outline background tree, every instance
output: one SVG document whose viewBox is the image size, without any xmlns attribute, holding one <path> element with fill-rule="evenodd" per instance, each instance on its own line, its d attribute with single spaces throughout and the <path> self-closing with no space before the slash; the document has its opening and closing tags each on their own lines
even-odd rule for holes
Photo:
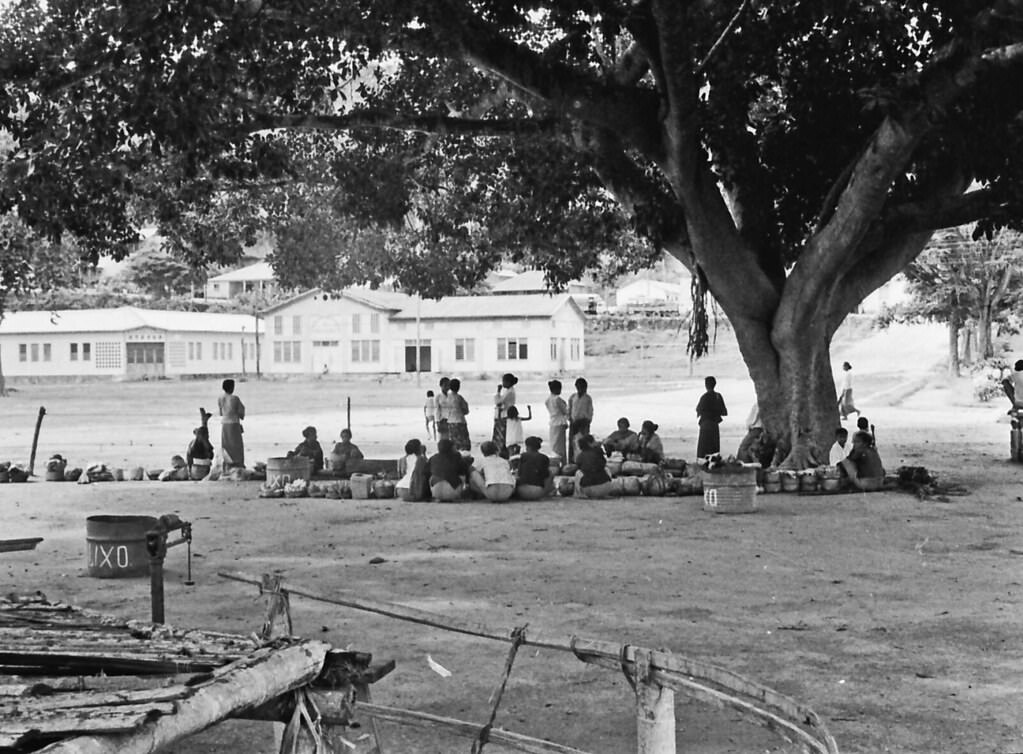
<svg viewBox="0 0 1023 754">
<path fill-rule="evenodd" d="M 922 319 L 945 323 L 949 331 L 949 371 L 957 377 L 960 372 L 960 334 L 963 329 L 976 333 L 978 358 L 985 359 L 994 357 L 993 328 L 1011 326 L 1023 297 L 1023 238 L 1019 233 L 1005 230 L 992 233 L 990 237 L 975 237 L 976 226 L 963 226 L 938 233 L 920 256 L 909 265 L 905 272 L 912 298 L 899 317 L 907 320 Z"/>
<path fill-rule="evenodd" d="M 0 39 L 8 84 L 0 91 L 0 122 L 17 140 L 0 198 L 38 228 L 81 236 L 85 253 L 124 252 L 133 241 L 135 177 L 155 170 L 170 177 L 151 202 L 162 225 L 172 226 L 187 214 L 180 207 L 213 207 L 228 183 L 262 203 L 266 182 L 332 186 L 326 202 L 366 243 L 339 274 L 374 279 L 374 260 L 412 270 L 445 269 L 406 282 L 431 292 L 454 276 L 481 276 L 504 254 L 544 270 L 554 284 L 602 261 L 627 229 L 679 258 L 728 316 L 757 391 L 766 433 L 784 455 L 799 435 L 824 448 L 837 421 L 829 347 L 836 329 L 862 299 L 917 257 L 934 230 L 976 220 L 983 229 L 1020 223 L 1022 205 L 1023 0 L 742 0 L 733 4 L 660 0 L 508 3 L 504 0 L 353 0 L 345 3 L 189 2 L 118 4 L 23 0 L 4 9 L 7 31 Z M 418 243 L 387 244 L 392 233 L 413 233 Z M 314 263 L 304 268 L 324 277 L 334 272 Z"/>
<path fill-rule="evenodd" d="M 27 292 L 34 285 L 34 273 L 32 265 L 33 253 L 33 239 L 29 230 L 14 216 L 9 213 L 0 217 L 0 323 L 2 323 L 11 299 Z M 6 381 L 3 375 L 2 358 L 4 354 L 0 353 L 0 397 L 7 397 Z"/>
</svg>

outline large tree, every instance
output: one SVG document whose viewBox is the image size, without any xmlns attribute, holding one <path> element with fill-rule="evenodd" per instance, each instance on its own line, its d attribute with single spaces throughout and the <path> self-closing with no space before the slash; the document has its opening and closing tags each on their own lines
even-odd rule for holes
<svg viewBox="0 0 1023 754">
<path fill-rule="evenodd" d="M 176 198 L 149 197 L 160 221 L 172 225 L 183 205 L 212 205 L 227 181 L 257 197 L 267 185 L 302 184 L 279 208 L 334 213 L 362 249 L 344 275 L 373 279 L 377 257 L 400 271 L 446 264 L 447 275 L 412 275 L 408 283 L 434 292 L 453 276 L 479 276 L 505 253 L 545 269 L 554 283 L 607 259 L 604 253 L 629 230 L 681 259 L 730 319 L 756 389 L 767 434 L 786 453 L 798 435 L 826 447 L 837 418 L 829 345 L 838 326 L 862 299 L 917 257 L 934 230 L 977 220 L 983 227 L 1018 224 L 1023 210 L 1023 0 L 549 0 L 294 0 L 222 0 L 119 3 L 79 0 L 26 1 L 11 8 L 0 58 L 6 104 L 0 113 L 19 145 L 7 171 L 6 198 L 34 225 L 81 235 L 98 250 L 129 244 L 133 219 L 123 198 L 136 194 L 136 175 L 157 168 Z M 296 152 L 315 170 L 297 170 Z"/>
</svg>

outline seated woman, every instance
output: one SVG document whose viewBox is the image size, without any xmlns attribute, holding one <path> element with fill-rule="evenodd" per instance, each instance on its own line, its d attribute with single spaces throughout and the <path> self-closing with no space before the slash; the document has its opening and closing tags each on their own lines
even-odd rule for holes
<svg viewBox="0 0 1023 754">
<path fill-rule="evenodd" d="M 482 456 L 478 468 L 474 468 L 470 474 L 470 487 L 478 494 L 493 502 L 504 502 L 508 500 L 515 490 L 516 483 L 511 471 L 508 460 L 500 456 L 498 445 L 492 441 L 486 441 L 481 444 L 480 449 Z"/>
<path fill-rule="evenodd" d="M 429 459 L 428 464 L 430 493 L 434 502 L 452 502 L 461 501 L 464 483 L 463 478 L 466 474 L 466 463 L 461 454 L 455 448 L 450 438 L 442 438 L 437 445 L 438 452 Z"/>
<path fill-rule="evenodd" d="M 407 442 L 404 448 L 405 456 L 398 461 L 398 470 L 402 475 L 401 479 L 396 483 L 396 493 L 399 498 L 407 502 L 416 502 L 428 499 L 431 495 L 429 481 L 429 464 L 425 456 L 425 449 L 417 438 Z"/>
<path fill-rule="evenodd" d="M 635 450 L 638 436 L 635 432 L 629 429 L 630 425 L 629 419 L 625 417 L 620 417 L 617 423 L 617 430 L 608 435 L 602 442 L 605 453 L 608 455 L 615 452 L 626 454 Z"/>
<path fill-rule="evenodd" d="M 539 451 L 542 444 L 541 437 L 531 436 L 525 439 L 524 444 L 526 449 L 519 457 L 518 479 L 515 492 L 517 497 L 524 500 L 538 500 L 553 493 L 554 489 L 553 477 L 550 472 L 550 458 Z"/>
<path fill-rule="evenodd" d="M 331 471 L 337 474 L 351 473 L 351 468 L 352 462 L 363 459 L 364 457 L 360 449 L 352 441 L 352 432 L 347 428 L 340 431 L 340 442 L 336 443 L 333 449 L 330 457 Z"/>
<path fill-rule="evenodd" d="M 660 438 L 656 433 L 658 425 L 649 420 L 645 420 L 642 425 L 641 430 L 637 439 L 635 454 L 640 461 L 648 463 L 660 463 L 663 459 L 664 455 L 663 446 Z"/>
<path fill-rule="evenodd" d="M 852 437 L 852 449 L 847 458 L 841 461 L 841 467 L 845 472 L 851 485 L 857 489 L 865 491 L 876 491 L 882 488 L 885 474 L 881 459 L 876 449 L 873 445 L 871 436 L 868 432 L 858 431 Z"/>
<path fill-rule="evenodd" d="M 289 458 L 296 456 L 308 458 L 311 460 L 311 469 L 314 474 L 324 469 L 324 456 L 322 448 L 318 442 L 316 428 L 312 426 L 307 426 L 302 433 L 304 440 L 292 451 L 287 454 Z"/>
<path fill-rule="evenodd" d="M 209 438 L 208 428 L 205 424 L 194 430 L 194 439 L 189 443 L 186 453 L 186 462 L 189 478 L 193 480 L 202 480 L 210 474 L 214 457 L 214 449 Z"/>
<path fill-rule="evenodd" d="M 606 459 L 601 448 L 597 445 L 592 435 L 586 434 L 579 437 L 578 442 L 579 450 L 575 458 L 578 469 L 575 478 L 575 487 L 577 496 L 593 498 L 605 498 L 610 496 L 612 490 L 611 479 L 606 470 Z"/>
</svg>

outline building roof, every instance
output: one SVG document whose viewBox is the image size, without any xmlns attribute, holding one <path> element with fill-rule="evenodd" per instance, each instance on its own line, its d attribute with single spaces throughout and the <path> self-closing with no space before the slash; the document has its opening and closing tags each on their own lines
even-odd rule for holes
<svg viewBox="0 0 1023 754">
<path fill-rule="evenodd" d="M 436 300 L 422 299 L 418 308 L 418 318 L 425 320 L 450 319 L 544 318 L 552 316 L 562 307 L 567 305 L 576 310 L 580 316 L 584 316 L 576 301 L 568 294 L 526 294 L 522 295 L 478 296 L 455 296 Z M 417 308 L 414 299 L 410 305 L 391 318 L 397 321 L 417 319 Z"/>
<path fill-rule="evenodd" d="M 398 292 L 353 288 L 341 292 L 341 296 L 389 313 L 394 321 L 452 319 L 537 318 L 550 317 L 563 306 L 568 305 L 584 316 L 577 302 L 568 294 L 551 294 L 545 293 L 514 295 L 482 296 L 455 296 L 438 299 L 422 299 Z M 311 289 L 264 310 L 262 314 L 266 316 L 299 301 L 321 293 L 321 289 Z"/>
<path fill-rule="evenodd" d="M 491 288 L 491 292 L 495 294 L 524 293 L 549 293 L 549 288 L 543 272 L 538 270 L 527 270 L 494 283 Z M 584 283 L 578 280 L 569 282 L 566 286 L 566 290 L 577 292 L 584 292 L 590 288 Z"/>
<path fill-rule="evenodd" d="M 681 284 L 649 279 L 638 279 L 619 287 L 618 291 L 630 291 L 634 289 L 644 290 L 648 292 L 655 291 L 680 295 L 686 290 Z"/>
<path fill-rule="evenodd" d="M 223 273 L 209 278 L 207 282 L 233 282 L 256 281 L 271 281 L 275 279 L 274 272 L 270 264 L 264 261 L 260 261 L 242 268 Z"/>
<path fill-rule="evenodd" d="M 0 323 L 0 335 L 21 334 L 50 334 L 96 332 L 122 332 L 145 328 L 181 332 L 253 332 L 257 323 L 250 315 L 140 309 L 129 305 L 117 308 L 50 311 L 24 311 L 7 313 Z"/>
</svg>

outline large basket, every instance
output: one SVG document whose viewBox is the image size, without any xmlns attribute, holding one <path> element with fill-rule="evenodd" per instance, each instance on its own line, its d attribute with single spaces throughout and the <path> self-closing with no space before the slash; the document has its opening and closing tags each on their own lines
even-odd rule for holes
<svg viewBox="0 0 1023 754">
<path fill-rule="evenodd" d="M 704 472 L 703 479 L 704 510 L 711 512 L 724 514 L 751 513 L 757 510 L 757 501 L 756 468 L 749 468 L 740 470 L 716 471 Z"/>
</svg>

